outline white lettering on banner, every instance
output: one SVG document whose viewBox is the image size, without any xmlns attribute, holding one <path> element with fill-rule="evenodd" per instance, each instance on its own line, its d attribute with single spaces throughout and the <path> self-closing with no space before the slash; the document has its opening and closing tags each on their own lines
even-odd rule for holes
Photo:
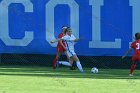
<svg viewBox="0 0 140 93">
<path fill-rule="evenodd" d="M 135 33 L 140 32 L 140 11 L 139 13 L 140 5 L 140 0 L 131 0 L 129 1 L 130 5 L 131 7 L 132 5 L 132 41 L 135 39 L 133 38 L 135 35 Z M 132 43 L 131 41 L 130 44 Z"/>
<path fill-rule="evenodd" d="M 1 0 L 0 5 L 0 39 L 8 46 L 26 46 L 34 39 L 33 36 L 33 32 L 25 31 L 25 35 L 23 38 L 19 39 L 13 39 L 9 36 L 9 32 L 10 30 L 8 26 L 9 25 L 8 14 L 8 8 L 10 4 L 15 3 L 21 3 L 25 8 L 25 12 L 33 12 L 33 5 L 30 0 Z M 46 14 L 45 16 L 46 36 L 46 40 L 49 42 L 54 39 L 55 39 L 54 32 L 54 10 L 56 6 L 61 4 L 61 5 L 65 4 L 69 6 L 70 10 L 70 24 L 74 34 L 77 37 L 79 37 L 79 6 L 76 2 L 75 0 L 49 0 L 45 7 L 46 8 L 45 13 Z M 89 42 L 89 48 L 121 48 L 121 39 L 119 39 L 115 38 L 114 41 L 102 41 L 101 38 L 101 6 L 105 5 L 104 4 L 104 0 L 89 0 L 89 4 L 92 8 L 92 41 Z M 136 32 L 139 32 L 140 16 L 139 8 L 140 2 L 140 0 L 129 0 L 130 6 L 132 6 L 132 29 L 132 38 Z M 100 20 L 94 19 L 98 17 L 98 18 Z"/>
<path fill-rule="evenodd" d="M 54 39 L 55 39 L 54 32 L 54 10 L 57 5 L 62 4 L 67 4 L 70 8 L 70 23 L 71 27 L 73 30 L 73 34 L 77 37 L 79 37 L 79 5 L 73 0 L 50 0 L 46 5 L 46 40 L 49 42 Z"/>
<path fill-rule="evenodd" d="M 95 18 L 96 15 L 99 19 L 101 19 L 101 13 L 100 15 L 101 10 L 101 6 L 103 6 L 104 0 L 89 0 L 89 3 L 92 7 L 92 41 L 89 42 L 89 48 L 121 48 L 121 39 L 115 39 L 115 42 L 107 42 L 101 41 L 101 20 L 97 20 Z"/>
<path fill-rule="evenodd" d="M 31 0 L 2 0 L 0 3 L 0 39 L 6 44 L 4 45 L 11 46 L 27 46 L 33 39 L 33 32 L 29 32 L 25 31 L 25 35 L 24 38 L 20 39 L 14 39 L 10 38 L 9 33 L 10 29 L 9 31 L 8 23 L 9 25 L 8 16 L 8 6 L 12 3 L 21 3 L 25 8 L 25 12 L 33 12 L 33 6 L 31 2 L 29 1 Z"/>
</svg>

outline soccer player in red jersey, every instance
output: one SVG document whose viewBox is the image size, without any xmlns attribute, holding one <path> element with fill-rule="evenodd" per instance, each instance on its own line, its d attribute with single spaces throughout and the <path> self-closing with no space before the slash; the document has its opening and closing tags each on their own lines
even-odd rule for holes
<svg viewBox="0 0 140 93">
<path fill-rule="evenodd" d="M 133 49 L 134 49 L 134 53 L 132 57 L 133 64 L 131 65 L 130 72 L 130 76 L 133 76 L 133 72 L 136 67 L 136 63 L 139 62 L 140 62 L 140 33 L 136 33 L 135 35 L 135 39 L 137 39 L 133 42 L 132 42 L 131 46 L 125 54 L 126 55 L 122 56 L 122 59 L 126 57 L 131 51 Z"/>
</svg>

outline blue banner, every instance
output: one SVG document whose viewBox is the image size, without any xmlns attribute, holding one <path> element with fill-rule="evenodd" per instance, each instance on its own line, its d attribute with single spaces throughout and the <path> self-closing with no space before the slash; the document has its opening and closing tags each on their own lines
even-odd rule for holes
<svg viewBox="0 0 140 93">
<path fill-rule="evenodd" d="M 74 36 L 78 38 L 82 38 L 82 40 L 75 44 L 75 51 L 78 55 L 91 56 L 121 56 L 129 47 L 131 43 L 134 39 L 134 33 L 139 32 L 140 26 L 140 14 L 139 10 L 140 6 L 140 0 L 0 0 L 0 53 L 17 53 L 26 54 L 56 54 L 56 46 L 49 43 L 52 40 L 56 39 L 61 31 L 61 26 L 68 26 L 72 28 Z"/>
</svg>

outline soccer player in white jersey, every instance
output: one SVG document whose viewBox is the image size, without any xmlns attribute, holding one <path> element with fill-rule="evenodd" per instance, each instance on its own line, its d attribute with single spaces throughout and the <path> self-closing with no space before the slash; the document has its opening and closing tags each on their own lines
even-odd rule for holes
<svg viewBox="0 0 140 93">
<path fill-rule="evenodd" d="M 64 40 L 66 44 L 67 52 L 67 53 L 70 58 L 71 59 L 76 62 L 76 64 L 78 68 L 80 71 L 81 72 L 83 72 L 83 69 L 78 57 L 77 56 L 74 50 L 74 43 L 79 41 L 81 39 L 76 39 L 74 35 L 72 34 L 72 30 L 69 28 L 67 28 L 66 33 L 67 34 L 60 39 L 54 40 L 56 41 L 51 41 L 51 43 L 54 43 L 59 41 L 60 40 Z M 69 62 L 69 64 L 70 64 L 70 63 Z"/>
</svg>

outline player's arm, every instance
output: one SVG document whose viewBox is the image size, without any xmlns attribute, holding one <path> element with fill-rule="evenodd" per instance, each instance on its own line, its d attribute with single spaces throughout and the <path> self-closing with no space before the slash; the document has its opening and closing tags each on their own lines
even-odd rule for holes
<svg viewBox="0 0 140 93">
<path fill-rule="evenodd" d="M 57 39 L 49 42 L 51 43 L 55 43 L 61 40 L 64 40 L 60 38 Z"/>
<path fill-rule="evenodd" d="M 77 38 L 73 35 L 74 40 L 72 41 L 77 42 L 81 40 L 81 38 Z"/>
<path fill-rule="evenodd" d="M 77 38 L 73 40 L 69 40 L 69 41 L 76 42 L 80 41 L 82 39 L 79 38 Z"/>
<path fill-rule="evenodd" d="M 126 57 L 131 51 L 133 48 L 129 48 L 126 52 L 124 56 L 122 56 L 122 59 Z"/>
<path fill-rule="evenodd" d="M 76 42 L 77 42 L 81 40 L 80 38 L 77 38 L 73 41 Z"/>
</svg>

